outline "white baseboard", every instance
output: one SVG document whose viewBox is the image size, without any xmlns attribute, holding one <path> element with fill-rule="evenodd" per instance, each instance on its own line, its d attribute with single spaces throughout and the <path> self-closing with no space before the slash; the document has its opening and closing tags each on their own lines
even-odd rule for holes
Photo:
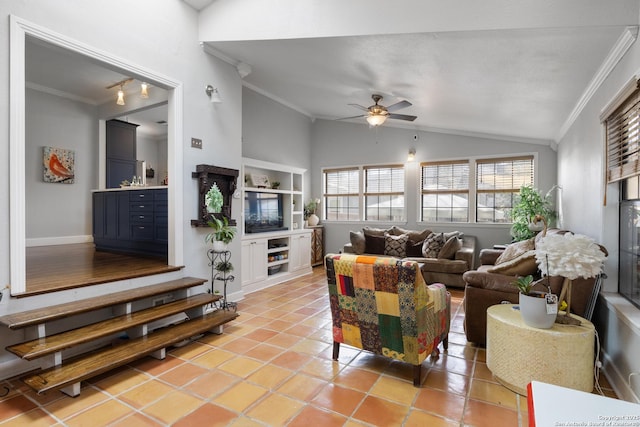
<svg viewBox="0 0 640 427">
<path fill-rule="evenodd" d="M 603 371 L 607 378 L 607 379 L 619 398 L 630 402 L 639 403 L 638 397 L 628 383 L 628 379 L 623 376 L 617 368 L 608 354 L 603 351 Z"/>
<path fill-rule="evenodd" d="M 90 235 L 78 235 L 76 236 L 48 237 L 42 238 L 36 238 L 26 239 L 26 247 L 35 247 L 44 246 L 61 245 L 83 243 L 92 243 L 94 238 Z"/>
</svg>

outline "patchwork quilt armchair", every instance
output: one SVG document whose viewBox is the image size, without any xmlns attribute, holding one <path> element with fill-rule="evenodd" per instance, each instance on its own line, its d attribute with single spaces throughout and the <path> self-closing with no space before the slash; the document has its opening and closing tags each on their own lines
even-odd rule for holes
<svg viewBox="0 0 640 427">
<path fill-rule="evenodd" d="M 328 254 L 326 258 L 326 269 L 333 326 L 333 359 L 337 360 L 341 343 L 414 365 L 413 384 L 419 387 L 421 380 L 421 365 L 428 355 L 437 354 L 439 345 L 442 341 L 444 349 L 448 349 L 448 336 L 450 321 L 450 295 L 443 284 L 426 284 L 420 270 L 419 264 L 413 261 L 404 261 L 392 258 L 349 254 Z"/>
</svg>

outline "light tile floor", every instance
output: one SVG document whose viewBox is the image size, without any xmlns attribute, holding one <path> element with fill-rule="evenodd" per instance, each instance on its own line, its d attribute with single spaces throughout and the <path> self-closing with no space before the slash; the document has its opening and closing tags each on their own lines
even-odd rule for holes
<svg viewBox="0 0 640 427">
<path fill-rule="evenodd" d="M 527 426 L 527 400 L 496 383 L 485 363 L 485 350 L 467 343 L 463 331 L 463 292 L 452 289 L 452 313 L 449 351 L 435 360 L 427 360 L 423 365 L 423 382 L 420 388 L 413 387 L 411 366 L 345 346 L 341 346 L 339 362 L 332 361 L 331 324 L 324 271 L 320 266 L 312 275 L 248 295 L 238 305 L 239 318 L 226 326 L 223 335 L 208 334 L 188 345 L 170 350 L 165 360 L 146 358 L 86 382 L 79 397 L 71 398 L 59 392 L 38 396 L 16 379 L 0 382 L 0 395 L 5 385 L 9 393 L 0 399 L 0 426 L 167 426 L 397 426 Z M 607 395 L 616 396 L 602 376 L 600 382 Z"/>
</svg>

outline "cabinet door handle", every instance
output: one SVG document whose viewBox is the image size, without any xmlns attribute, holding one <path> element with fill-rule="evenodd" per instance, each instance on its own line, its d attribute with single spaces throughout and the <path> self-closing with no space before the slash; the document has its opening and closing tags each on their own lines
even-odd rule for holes
<svg viewBox="0 0 640 427">
<path fill-rule="evenodd" d="M 139 208 L 143 208 L 146 206 L 143 205 L 139 205 Z"/>
<path fill-rule="evenodd" d="M 139 198 L 143 198 L 146 196 L 143 194 L 139 194 Z"/>
<path fill-rule="evenodd" d="M 146 228 L 143 226 L 139 226 L 138 229 L 143 230 Z"/>
<path fill-rule="evenodd" d="M 143 219 L 146 217 L 144 215 L 140 215 L 139 218 L 139 219 Z"/>
</svg>

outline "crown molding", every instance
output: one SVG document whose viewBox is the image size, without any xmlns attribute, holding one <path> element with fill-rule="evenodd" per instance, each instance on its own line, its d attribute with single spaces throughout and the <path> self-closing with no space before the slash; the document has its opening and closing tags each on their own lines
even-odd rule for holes
<svg viewBox="0 0 640 427">
<path fill-rule="evenodd" d="M 636 40 L 638 35 L 638 26 L 629 26 L 624 29 L 622 34 L 614 45 L 596 73 L 585 89 L 582 95 L 555 137 L 555 142 L 559 144 L 570 128 L 599 88 L 617 64 L 623 57 Z"/>
</svg>

